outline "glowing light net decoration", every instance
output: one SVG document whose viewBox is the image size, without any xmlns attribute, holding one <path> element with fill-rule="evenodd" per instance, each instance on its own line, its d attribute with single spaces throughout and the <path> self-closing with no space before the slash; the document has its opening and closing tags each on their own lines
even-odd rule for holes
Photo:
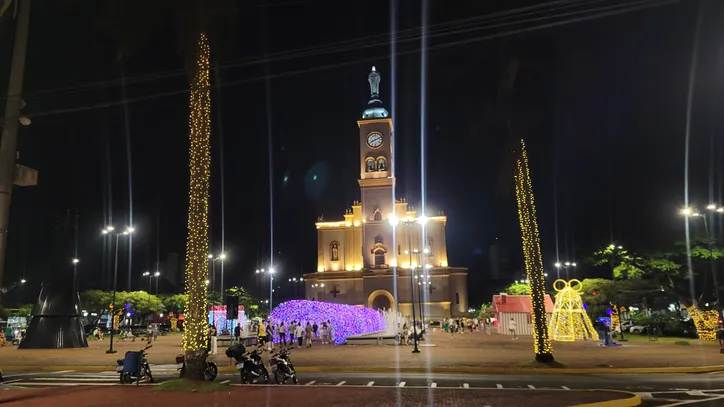
<svg viewBox="0 0 724 407">
<path fill-rule="evenodd" d="M 693 305 L 686 308 L 687 311 L 691 317 L 695 324 L 699 338 L 703 340 L 716 340 L 716 334 L 719 317 L 717 310 L 709 310 L 703 311 L 697 305 Z"/>
<path fill-rule="evenodd" d="M 570 342 L 580 339 L 588 338 L 594 340 L 599 340 L 598 334 L 595 330 L 585 310 L 581 298 L 582 284 L 578 279 L 573 279 L 567 282 L 561 279 L 559 279 L 554 282 L 553 286 L 557 293 L 555 297 L 555 304 L 550 323 L 549 329 L 552 333 L 552 340 Z"/>
<path fill-rule="evenodd" d="M 214 325 L 220 334 L 224 328 L 230 329 L 232 333 L 236 325 L 243 327 L 246 319 L 243 305 L 239 305 L 238 315 L 238 319 L 234 320 L 227 320 L 227 305 L 213 305 L 208 313 L 208 323 Z M 228 323 L 234 321 L 237 323 L 230 327 Z"/>
<path fill-rule="evenodd" d="M 334 344 L 345 343 L 348 337 L 384 331 L 386 327 L 385 319 L 380 312 L 376 310 L 359 306 L 304 300 L 294 300 L 279 304 L 272 312 L 270 318 L 276 326 L 282 321 L 286 327 L 293 321 L 301 322 L 303 327 L 308 322 L 313 325 L 315 321 L 320 327 L 322 322 L 330 321 L 334 337 Z"/>
<path fill-rule="evenodd" d="M 531 290 L 531 317 L 533 325 L 534 351 L 538 362 L 547 363 L 554 361 L 548 328 L 545 301 L 544 271 L 533 191 L 525 142 L 521 139 L 521 147 L 520 154 L 517 160 L 514 176 L 518 212 L 522 238 L 522 246 L 527 277 Z"/>
<path fill-rule="evenodd" d="M 211 107 L 209 69 L 210 65 L 210 46 L 205 34 L 201 32 L 197 45 L 195 70 L 190 87 L 189 137 L 190 145 L 189 150 L 190 156 L 189 167 L 190 177 L 189 190 L 188 231 L 186 253 L 186 271 L 185 291 L 188 297 L 184 323 L 183 347 L 186 352 L 198 351 L 205 348 L 207 339 L 207 287 L 205 283 L 208 272 L 207 256 L 209 251 L 208 242 L 208 204 L 210 173 L 210 155 Z"/>
</svg>

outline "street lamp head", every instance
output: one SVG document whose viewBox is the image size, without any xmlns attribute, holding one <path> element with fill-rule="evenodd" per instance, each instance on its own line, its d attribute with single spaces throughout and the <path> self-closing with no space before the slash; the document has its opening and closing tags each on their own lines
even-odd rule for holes
<svg viewBox="0 0 724 407">
<path fill-rule="evenodd" d="M 623 249 L 623 248 L 620 244 L 617 248 L 620 250 Z"/>
<path fill-rule="evenodd" d="M 80 260 L 77 258 L 73 258 L 72 261 L 73 264 L 78 264 Z"/>
<path fill-rule="evenodd" d="M 305 280 L 302 278 L 299 279 L 300 282 Z"/>
<path fill-rule="evenodd" d="M 421 225 L 425 225 L 428 221 L 428 217 L 423 214 L 424 215 L 419 216 L 417 220 Z"/>
<path fill-rule="evenodd" d="M 720 213 L 724 212 L 724 207 L 720 207 L 715 210 Z"/>
<path fill-rule="evenodd" d="M 123 233 L 122 231 L 122 235 L 129 235 L 129 232 L 128 231 L 124 231 Z"/>
<path fill-rule="evenodd" d="M 151 273 L 147 271 L 143 273 L 143 276 L 149 276 Z"/>
<path fill-rule="evenodd" d="M 710 204 L 705 207 L 709 210 L 716 210 L 716 205 L 714 204 Z"/>
<path fill-rule="evenodd" d="M 259 272 L 260 274 L 260 270 L 258 269 L 254 272 L 258 274 Z"/>
<path fill-rule="evenodd" d="M 126 234 L 131 234 L 135 232 L 135 228 L 131 226 L 128 226 L 126 230 Z"/>
<path fill-rule="evenodd" d="M 158 271 L 156 271 L 154 274 L 155 277 L 158 277 L 162 274 Z"/>
<path fill-rule="evenodd" d="M 572 264 L 569 262 L 565 262 L 564 264 L 565 266 L 569 266 Z"/>
<path fill-rule="evenodd" d="M 429 248 L 424 248 L 423 251 L 424 254 L 429 254 L 430 251 Z"/>
<path fill-rule="evenodd" d="M 275 270 L 274 268 L 271 268 L 268 270 L 269 274 L 274 274 Z"/>
<path fill-rule="evenodd" d="M 226 259 L 227 257 L 225 253 L 221 253 L 219 256 L 219 259 L 223 260 L 222 261 Z"/>
<path fill-rule="evenodd" d="M 102 232 L 102 234 L 106 235 L 107 234 L 110 232 L 106 229 L 103 229 Z"/>
<path fill-rule="evenodd" d="M 693 213 L 692 212 L 691 208 L 684 208 L 680 210 L 680 213 L 685 216 L 689 216 Z"/>
<path fill-rule="evenodd" d="M 560 268 L 561 267 L 561 263 L 560 262 L 556 262 L 555 264 L 554 262 L 554 266 L 557 268 Z"/>
<path fill-rule="evenodd" d="M 396 226 L 398 223 L 399 222 L 396 216 L 392 215 L 388 218 L 389 223 L 393 226 Z"/>
<path fill-rule="evenodd" d="M 548 277 L 548 273 L 544 273 L 544 277 Z"/>
<path fill-rule="evenodd" d="M 261 270 L 261 273 L 265 273 L 266 271 L 263 267 Z"/>
<path fill-rule="evenodd" d="M 578 265 L 574 262 L 570 264 L 572 265 L 571 266 L 575 267 Z"/>
<path fill-rule="evenodd" d="M 110 232 L 115 230 L 115 227 L 111 225 L 110 225 L 106 227 L 106 229 L 109 233 Z"/>
<path fill-rule="evenodd" d="M 214 255 L 212 254 L 208 254 L 207 258 L 209 259 L 213 259 L 214 257 Z"/>
<path fill-rule="evenodd" d="M 25 279 L 21 279 L 20 282 L 22 284 L 26 283 L 27 280 Z"/>
</svg>

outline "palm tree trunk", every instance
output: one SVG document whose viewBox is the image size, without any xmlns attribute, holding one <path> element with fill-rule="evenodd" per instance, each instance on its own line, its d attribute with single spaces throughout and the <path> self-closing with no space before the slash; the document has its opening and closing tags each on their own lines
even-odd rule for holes
<svg viewBox="0 0 724 407">
<path fill-rule="evenodd" d="M 514 175 L 519 219 L 521 228 L 523 251 L 527 277 L 530 283 L 531 295 L 531 309 L 533 326 L 534 346 L 535 360 L 542 363 L 554 362 L 548 328 L 545 301 L 545 289 L 544 270 L 539 239 L 539 233 L 532 184 L 524 140 L 520 139 L 521 148 Z"/>
<path fill-rule="evenodd" d="M 210 47 L 206 34 L 201 32 L 197 44 L 196 61 L 190 86 L 189 123 L 190 158 L 189 167 L 190 175 L 187 246 L 186 253 L 186 284 L 185 291 L 188 296 L 184 326 L 183 346 L 185 351 L 187 364 L 186 377 L 191 380 L 202 380 L 204 370 L 208 340 L 206 279 L 208 271 L 207 255 L 209 250 L 208 239 L 208 208 L 210 173 L 210 150 L 211 108 L 209 71 L 210 65 Z"/>
</svg>

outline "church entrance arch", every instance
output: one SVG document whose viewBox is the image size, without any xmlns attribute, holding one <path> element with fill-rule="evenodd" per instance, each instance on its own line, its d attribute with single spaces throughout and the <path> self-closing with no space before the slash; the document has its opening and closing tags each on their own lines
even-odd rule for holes
<svg viewBox="0 0 724 407">
<path fill-rule="evenodd" d="M 394 298 L 390 292 L 383 289 L 379 289 L 374 291 L 369 295 L 366 307 L 379 310 L 380 309 L 385 309 L 395 311 L 395 303 Z"/>
</svg>

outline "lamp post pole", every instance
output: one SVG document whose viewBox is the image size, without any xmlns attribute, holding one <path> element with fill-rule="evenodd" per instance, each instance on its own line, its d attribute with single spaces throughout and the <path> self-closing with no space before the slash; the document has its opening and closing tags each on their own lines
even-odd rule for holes
<svg viewBox="0 0 724 407">
<path fill-rule="evenodd" d="M 114 233 L 116 238 L 115 249 L 114 262 L 113 285 L 111 305 L 115 306 L 117 286 L 118 262 L 119 239 L 121 235 L 131 235 L 136 230 L 132 227 L 128 227 L 125 231 Z M 105 352 L 108 354 L 118 353 L 113 348 L 115 313 L 115 309 L 113 308 L 110 316 L 111 318 L 111 331 L 109 349 Z M 112 233 L 116 229 L 112 226 L 108 226 L 101 232 L 104 234 Z"/>
<path fill-rule="evenodd" d="M 701 218 L 703 220 L 705 231 L 707 238 L 710 264 L 714 287 L 715 288 L 714 292 L 720 316 L 724 316 L 724 308 L 722 308 L 722 304 L 720 298 L 720 290 L 713 253 L 714 236 L 710 234 L 706 215 L 692 210 L 691 208 L 686 208 L 680 211 L 684 216 L 688 217 L 692 216 Z M 710 212 L 711 219 L 713 220 L 713 215 L 715 211 L 719 213 L 724 212 L 724 207 L 718 207 L 714 204 L 710 204 L 706 207 Z"/>
<path fill-rule="evenodd" d="M 412 312 L 413 320 L 413 336 L 414 348 L 412 353 L 420 353 L 418 346 L 417 325 L 416 314 L 415 310 L 414 297 L 414 281 L 416 265 L 412 265 L 412 261 L 411 238 L 410 227 L 412 222 L 408 221 L 404 221 L 407 230 L 408 246 L 408 250 L 410 265 L 410 295 Z"/>
<path fill-rule="evenodd" d="M 75 302 L 75 298 L 77 291 L 78 287 L 77 286 L 77 266 L 79 262 L 79 258 L 73 258 L 72 260 L 73 268 L 72 293 L 72 297 Z"/>
</svg>

